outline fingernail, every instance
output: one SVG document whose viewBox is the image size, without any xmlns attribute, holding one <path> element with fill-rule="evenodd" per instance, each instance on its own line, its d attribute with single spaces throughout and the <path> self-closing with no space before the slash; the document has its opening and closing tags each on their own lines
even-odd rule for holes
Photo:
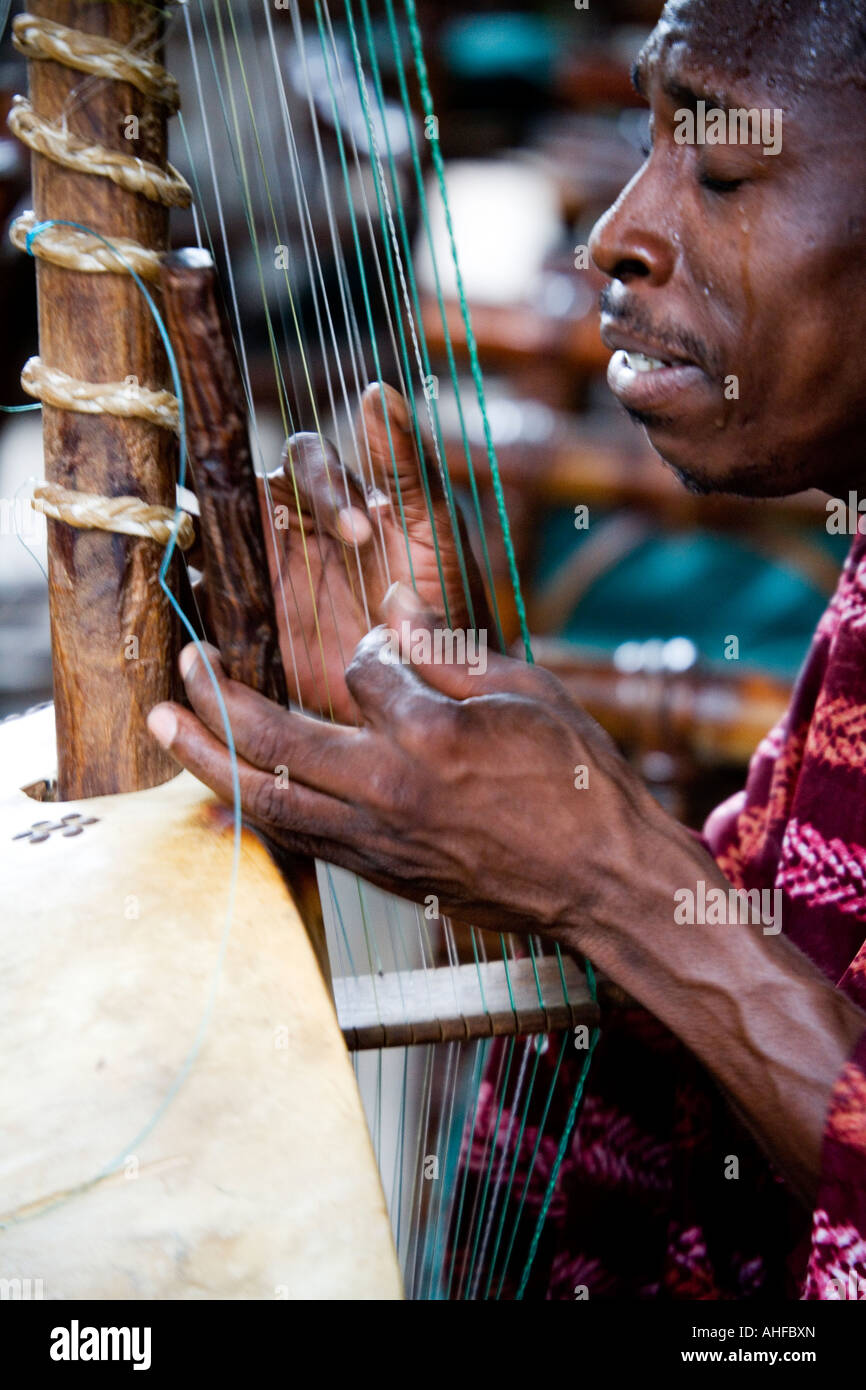
<svg viewBox="0 0 866 1390">
<path fill-rule="evenodd" d="M 179 668 L 182 679 L 185 679 L 198 657 L 198 649 L 193 642 L 184 647 L 179 656 Z"/>
<path fill-rule="evenodd" d="M 164 749 L 170 748 L 177 731 L 177 719 L 173 710 L 166 705 L 158 705 L 152 709 L 147 718 L 147 724 L 150 731 Z"/>
<path fill-rule="evenodd" d="M 383 600 L 383 609 L 390 609 L 396 605 L 408 617 L 420 614 L 425 611 L 425 606 L 411 587 L 399 581 L 395 581 L 388 589 Z"/>
<path fill-rule="evenodd" d="M 390 499 L 387 493 L 378 488 L 374 488 L 368 494 L 366 499 L 368 508 L 384 508 L 390 505 Z"/>
<path fill-rule="evenodd" d="M 338 525 L 343 539 L 349 543 L 361 545 L 366 544 L 372 534 L 372 530 L 369 520 L 358 508 L 345 507 L 338 512 Z"/>
<path fill-rule="evenodd" d="M 181 651 L 179 658 L 179 668 L 182 678 L 185 679 L 194 665 L 196 658 L 200 655 L 213 667 L 219 666 L 221 661 L 219 649 L 205 640 L 189 644 Z"/>
</svg>

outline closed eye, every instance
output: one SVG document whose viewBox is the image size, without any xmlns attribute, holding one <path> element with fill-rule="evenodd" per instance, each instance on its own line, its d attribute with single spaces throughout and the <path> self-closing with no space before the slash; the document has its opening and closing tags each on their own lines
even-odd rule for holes
<svg viewBox="0 0 866 1390">
<path fill-rule="evenodd" d="M 747 181 L 743 178 L 725 179 L 713 177 L 707 174 L 701 174 L 699 178 L 700 185 L 709 191 L 722 195 L 729 194 L 735 192 Z"/>
</svg>

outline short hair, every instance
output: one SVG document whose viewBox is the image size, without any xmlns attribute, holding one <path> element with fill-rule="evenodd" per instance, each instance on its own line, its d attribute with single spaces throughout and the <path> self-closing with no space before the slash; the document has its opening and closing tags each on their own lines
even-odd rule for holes
<svg viewBox="0 0 866 1390">
<path fill-rule="evenodd" d="M 817 86 L 837 88 L 852 86 L 866 90 L 866 0 L 668 0 L 659 22 L 674 32 L 683 28 L 697 51 L 716 70 L 740 77 L 759 72 L 793 95 L 802 94 Z"/>
</svg>

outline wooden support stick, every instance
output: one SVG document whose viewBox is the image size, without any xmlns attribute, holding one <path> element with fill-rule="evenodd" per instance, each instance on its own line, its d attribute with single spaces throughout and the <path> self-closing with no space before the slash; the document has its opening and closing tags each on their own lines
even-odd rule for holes
<svg viewBox="0 0 866 1390">
<path fill-rule="evenodd" d="M 349 1050 L 377 1049 L 494 1036 L 526 1036 L 584 1025 L 595 1027 L 599 1023 L 600 1009 L 591 999 L 586 981 L 572 958 L 564 956 L 561 963 L 553 957 L 509 961 L 507 972 L 502 960 L 354 977 L 338 977 L 332 982 L 340 1025 Z"/>
<path fill-rule="evenodd" d="M 212 260 L 206 250 L 188 249 L 167 255 L 161 271 L 166 318 L 181 376 L 186 416 L 187 444 L 200 511 L 208 611 L 227 674 L 284 705 L 288 700 L 255 478 L 250 452 L 242 382 Z"/>
<path fill-rule="evenodd" d="M 208 618 L 226 673 L 284 706 L 288 700 L 255 478 L 250 454 L 243 385 L 213 263 L 207 251 L 189 249 L 167 255 L 161 273 L 166 319 L 180 371 L 186 417 L 187 443 L 199 509 Z M 331 979 L 314 860 L 269 846 L 292 890 L 326 980 Z"/>
<path fill-rule="evenodd" d="M 68 799 L 135 790 L 161 783 L 177 773 L 176 765 L 149 734 L 144 720 L 155 703 L 172 697 L 178 625 L 156 579 L 163 554 L 155 542 L 99 531 L 81 531 L 52 520 L 49 525 L 49 591 L 58 751 L 58 796 Z M 158 330 L 139 290 L 129 275 L 74 272 L 37 260 L 40 356 L 46 365 L 88 382 L 118 381 L 132 375 L 146 388 L 168 388 L 170 381 Z M 46 477 L 52 483 L 99 495 L 135 495 L 152 504 L 173 507 L 177 441 L 170 431 L 137 419 L 76 413 L 47 406 L 43 410 Z M 166 110 L 127 83 L 93 79 L 53 61 L 35 60 L 28 63 L 31 100 L 37 115 L 80 138 L 166 166 Z M 160 252 L 168 245 L 168 212 L 162 205 L 122 189 L 104 177 L 73 172 L 36 153 L 32 160 L 34 209 L 38 220 L 63 219 L 86 225 L 107 238 L 128 237 Z M 154 7 L 135 3 L 76 3 L 72 0 L 31 0 L 31 13 L 129 46 L 148 33 L 148 54 L 152 56 Z"/>
</svg>

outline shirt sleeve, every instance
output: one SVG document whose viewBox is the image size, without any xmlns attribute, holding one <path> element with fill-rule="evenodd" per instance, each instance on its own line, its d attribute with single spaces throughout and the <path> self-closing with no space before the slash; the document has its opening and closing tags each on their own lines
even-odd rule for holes
<svg viewBox="0 0 866 1390">
<path fill-rule="evenodd" d="M 813 1216 L 810 1254 L 803 1296 L 807 1300 L 843 1301 L 853 1299 L 866 1301 L 866 1037 L 864 1033 L 841 1073 L 833 1090 L 825 1128 L 819 1196 Z"/>
</svg>

